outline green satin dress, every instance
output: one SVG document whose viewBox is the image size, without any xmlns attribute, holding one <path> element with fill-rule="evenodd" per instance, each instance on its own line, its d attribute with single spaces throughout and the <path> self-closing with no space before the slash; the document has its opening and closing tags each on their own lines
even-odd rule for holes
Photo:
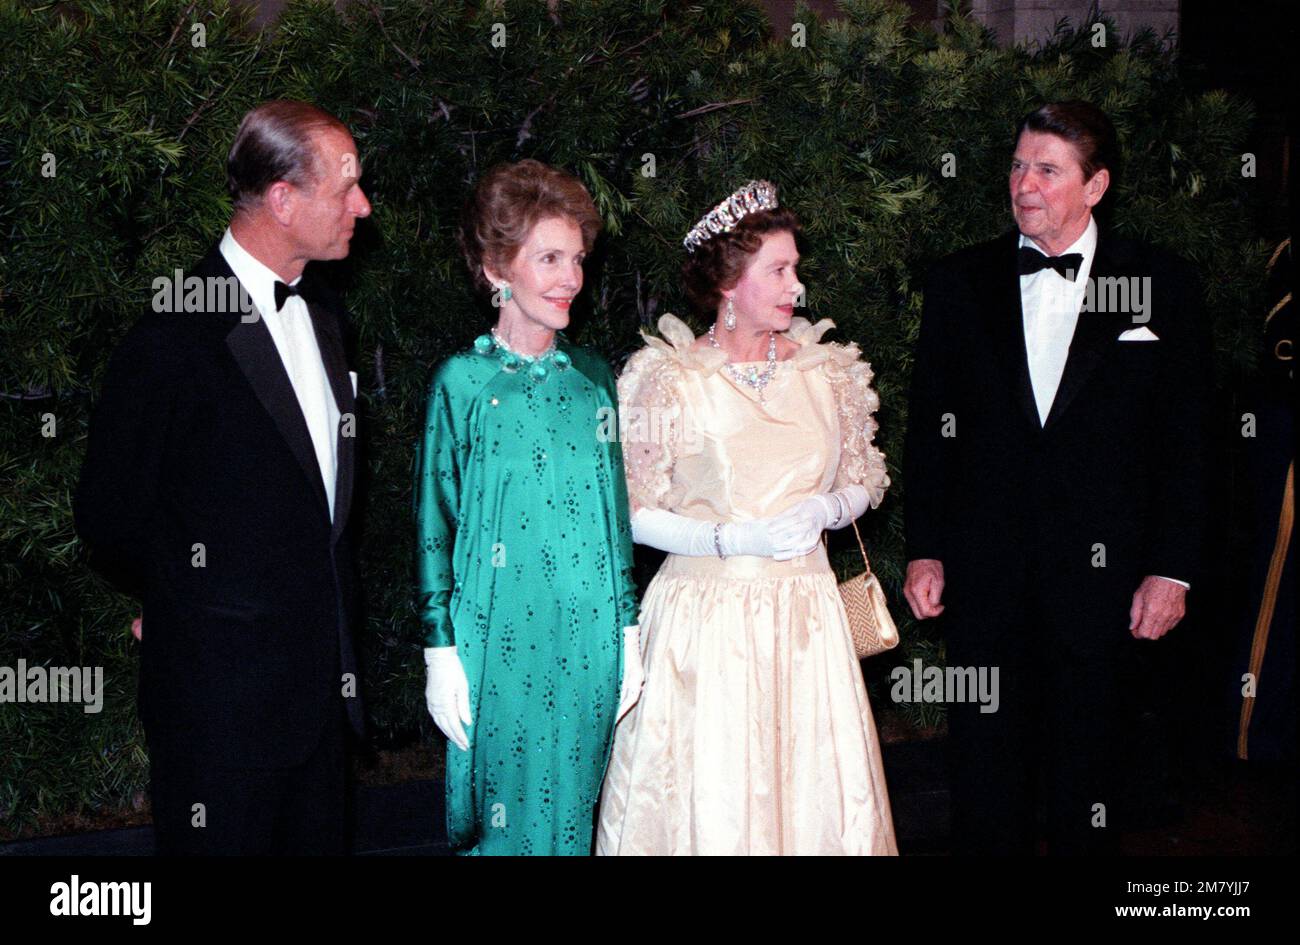
<svg viewBox="0 0 1300 945">
<path fill-rule="evenodd" d="M 623 666 L 622 628 L 638 623 L 623 462 L 617 435 L 617 394 L 612 372 L 602 358 L 557 334 L 555 353 L 532 363 L 518 358 L 486 335 L 438 366 L 431 381 L 415 486 L 420 613 L 427 647 L 456 645 L 469 682 L 472 725 L 466 727 L 469 750 L 447 744 L 446 799 L 448 837 L 453 851 L 462 854 L 590 854 L 594 813 L 610 753 Z"/>
</svg>

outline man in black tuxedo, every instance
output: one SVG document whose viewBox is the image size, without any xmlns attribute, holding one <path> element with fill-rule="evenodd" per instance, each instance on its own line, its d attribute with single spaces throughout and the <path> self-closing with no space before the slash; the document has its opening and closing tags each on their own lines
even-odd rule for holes
<svg viewBox="0 0 1300 945">
<path fill-rule="evenodd" d="M 1017 231 L 951 255 L 935 266 L 926 285 L 905 452 L 906 597 L 917 619 L 943 616 L 948 666 L 998 669 L 1000 704 L 992 713 L 969 701 L 949 704 L 954 852 L 1027 854 L 1035 849 L 1036 768 L 1041 765 L 1050 852 L 1114 852 L 1124 729 L 1121 711 L 1135 655 L 1178 623 L 1200 556 L 1206 495 L 1206 433 L 1211 381 L 1208 337 L 1195 273 L 1177 257 L 1098 229 L 1091 213 L 1110 185 L 1118 149 L 1113 126 L 1105 114 L 1089 103 L 1064 101 L 1034 110 L 1020 125 L 1010 173 L 1010 193 Z"/>
<path fill-rule="evenodd" d="M 143 602 L 139 707 L 150 753 L 153 816 L 159 853 L 345 853 L 345 757 L 347 729 L 363 732 L 351 630 L 359 599 L 349 516 L 355 470 L 355 375 L 348 371 L 344 351 L 344 313 L 337 299 L 303 270 L 309 261 L 345 258 L 356 220 L 370 213 L 353 139 L 339 120 L 307 103 L 276 100 L 246 114 L 227 159 L 228 187 L 236 208 L 224 237 L 193 269 L 156 280 L 153 310 L 133 326 L 112 356 L 94 416 L 74 509 L 77 530 L 95 563 Z"/>
</svg>

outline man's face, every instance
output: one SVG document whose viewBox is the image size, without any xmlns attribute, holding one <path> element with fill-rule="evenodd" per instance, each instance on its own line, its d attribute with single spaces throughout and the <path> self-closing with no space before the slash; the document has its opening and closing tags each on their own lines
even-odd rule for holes
<svg viewBox="0 0 1300 945">
<path fill-rule="evenodd" d="M 361 169 L 356 149 L 351 136 L 335 128 L 314 132 L 312 139 L 316 154 L 316 179 L 302 187 L 293 187 L 293 211 L 290 224 L 293 238 L 301 256 L 314 260 L 342 259 L 348 255 L 356 219 L 370 215 L 371 207 L 359 184 Z"/>
<path fill-rule="evenodd" d="M 1009 184 L 1013 213 L 1020 232 L 1054 254 L 1059 254 L 1077 239 L 1087 225 L 1093 206 L 1102 199 L 1109 181 L 1109 172 L 1104 169 L 1098 170 L 1090 180 L 1085 180 L 1079 152 L 1072 143 L 1054 134 L 1025 130 L 1018 140 L 1011 166 Z"/>
</svg>

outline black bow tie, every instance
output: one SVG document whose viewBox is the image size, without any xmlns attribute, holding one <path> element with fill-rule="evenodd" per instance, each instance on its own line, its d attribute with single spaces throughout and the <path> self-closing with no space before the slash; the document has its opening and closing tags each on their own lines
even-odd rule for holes
<svg viewBox="0 0 1300 945">
<path fill-rule="evenodd" d="M 281 310 L 287 299 L 291 296 L 298 296 L 309 302 L 315 300 L 316 295 L 310 283 L 304 279 L 300 279 L 296 286 L 288 285 L 278 280 L 274 281 L 274 296 L 277 313 Z"/>
<path fill-rule="evenodd" d="M 1031 247 L 1021 246 L 1018 255 L 1018 274 L 1023 275 L 1032 274 L 1050 267 L 1067 280 L 1074 281 L 1083 261 L 1083 254 L 1073 253 L 1050 257 Z"/>
</svg>

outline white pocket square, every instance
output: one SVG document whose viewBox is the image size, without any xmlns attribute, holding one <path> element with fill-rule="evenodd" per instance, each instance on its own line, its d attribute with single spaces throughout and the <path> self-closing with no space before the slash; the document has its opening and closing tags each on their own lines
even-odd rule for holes
<svg viewBox="0 0 1300 945">
<path fill-rule="evenodd" d="M 1158 341 L 1159 339 L 1157 335 L 1145 326 L 1127 330 L 1118 335 L 1118 341 Z"/>
<path fill-rule="evenodd" d="M 358 394 L 358 376 L 356 372 L 352 371 L 347 371 L 350 378 L 354 396 L 354 399 Z"/>
</svg>

